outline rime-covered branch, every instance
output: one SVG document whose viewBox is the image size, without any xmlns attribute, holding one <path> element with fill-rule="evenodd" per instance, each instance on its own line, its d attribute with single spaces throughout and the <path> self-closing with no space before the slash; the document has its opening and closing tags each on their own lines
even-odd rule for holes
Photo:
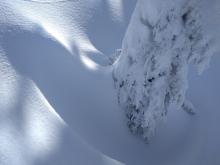
<svg viewBox="0 0 220 165">
<path fill-rule="evenodd" d="M 187 89 L 187 77 L 189 64 L 191 63 L 197 68 L 200 74 L 207 66 L 212 53 L 210 48 L 211 44 L 210 40 L 203 30 L 198 6 L 195 1 L 178 0 L 174 1 L 170 0 L 138 0 L 137 4 L 126 33 L 123 42 L 121 53 L 119 58 L 115 64 L 113 75 L 118 94 L 118 99 L 119 103 L 125 110 L 128 126 L 131 131 L 147 140 L 154 134 L 157 124 L 165 118 L 170 105 L 174 105 L 178 108 L 184 109 L 193 113 L 191 104 L 189 105 L 185 98 L 185 94 Z"/>
</svg>

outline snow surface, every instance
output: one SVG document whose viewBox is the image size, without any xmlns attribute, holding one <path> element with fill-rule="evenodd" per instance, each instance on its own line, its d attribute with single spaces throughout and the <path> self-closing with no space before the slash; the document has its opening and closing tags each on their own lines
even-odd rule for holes
<svg viewBox="0 0 220 165">
<path fill-rule="evenodd" d="M 219 87 L 220 82 L 219 73 L 220 60 L 217 53 L 211 61 L 211 67 L 201 77 L 197 77 L 193 68 L 189 76 L 190 87 L 188 97 L 194 104 L 198 112 L 195 116 L 189 116 L 184 112 L 173 109 L 169 114 L 167 123 L 162 125 L 151 144 L 145 144 L 137 138 L 130 134 L 125 123 L 124 113 L 118 105 L 111 75 L 112 66 L 105 66 L 109 63 L 108 58 L 116 49 L 121 47 L 121 43 L 132 12 L 135 6 L 135 1 L 107 0 L 84 0 L 80 1 L 70 0 L 29 0 L 1 0 L 0 5 L 0 122 L 0 165 L 30 165 L 69 164 L 84 165 L 88 164 L 101 165 L 125 164 L 136 165 L 161 165 L 205 165 L 209 164 L 216 165 L 220 164 L 219 154 L 220 150 L 219 110 L 220 104 L 219 100 L 220 96 Z M 216 0 L 212 3 L 204 0 L 200 3 L 204 9 L 204 21 L 207 21 L 207 31 L 214 34 L 220 44 L 219 28 L 220 21 L 220 3 Z"/>
</svg>

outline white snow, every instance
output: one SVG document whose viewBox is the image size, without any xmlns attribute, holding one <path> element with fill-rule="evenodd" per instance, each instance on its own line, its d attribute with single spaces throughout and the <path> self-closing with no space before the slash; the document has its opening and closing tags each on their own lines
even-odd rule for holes
<svg viewBox="0 0 220 165">
<path fill-rule="evenodd" d="M 155 134 L 155 130 L 157 126 L 162 120 L 166 119 L 167 114 L 171 105 L 176 105 L 176 109 L 181 109 L 193 113 L 193 107 L 185 96 L 188 86 L 188 82 L 187 78 L 189 65 L 192 64 L 196 67 L 199 73 L 203 72 L 209 64 L 210 59 L 214 52 L 212 49 L 214 44 L 209 37 L 209 32 L 205 33 L 200 16 L 203 10 L 197 6 L 198 1 L 193 2 L 184 0 L 180 1 L 186 3 L 179 3 L 171 1 L 166 2 L 158 0 L 154 1 L 148 0 L 139 0 L 137 4 L 123 41 L 121 54 L 118 60 L 115 64 L 113 75 L 118 94 L 119 102 L 125 110 L 127 118 L 127 124 L 132 133 L 139 135 L 147 141 Z M 152 9 L 146 11 L 145 6 Z"/>
<path fill-rule="evenodd" d="M 0 107 L 0 165 L 36 165 L 64 164 L 91 165 L 135 164 L 166 165 L 181 165 L 191 164 L 196 165 L 219 164 L 220 143 L 219 120 L 220 115 L 219 88 L 220 80 L 218 74 L 220 60 L 217 54 L 212 58 L 210 67 L 201 77 L 197 77 L 194 70 L 190 71 L 189 79 L 190 85 L 188 97 L 195 105 L 198 113 L 194 116 L 189 116 L 183 111 L 177 111 L 173 108 L 169 113 L 167 123 L 161 126 L 151 144 L 145 144 L 139 139 L 132 135 L 127 128 L 123 110 L 118 106 L 116 94 L 112 79 L 112 66 L 106 66 L 109 62 L 107 57 L 113 54 L 115 49 L 120 48 L 121 44 L 128 22 L 136 1 L 132 1 L 96 0 L 69 1 L 59 0 L 33 0 L 29 1 L 17 0 L 1 0 L 0 5 Z M 203 6 L 208 15 L 204 21 L 215 23 L 219 15 L 216 8 L 220 5 L 219 1 L 213 0 L 216 5 L 211 5 L 207 10 L 207 2 Z M 218 33 L 218 26 L 213 26 L 209 22 L 210 27 L 206 28 Z M 215 14 L 215 19 L 210 16 Z M 220 39 L 216 35 L 216 41 Z M 214 8 L 213 13 L 209 11 Z"/>
</svg>

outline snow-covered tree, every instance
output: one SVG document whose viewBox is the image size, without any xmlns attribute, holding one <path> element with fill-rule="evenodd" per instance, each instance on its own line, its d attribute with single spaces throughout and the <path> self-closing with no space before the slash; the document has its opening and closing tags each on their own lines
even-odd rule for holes
<svg viewBox="0 0 220 165">
<path fill-rule="evenodd" d="M 125 110 L 127 120 L 127 124 L 132 133 L 137 134 L 147 140 L 154 135 L 155 129 L 159 122 L 166 118 L 169 107 L 173 104 L 177 109 L 181 108 L 193 114 L 193 107 L 191 103 L 185 99 L 185 95 L 187 88 L 187 77 L 189 64 L 193 64 L 200 74 L 208 66 L 210 57 L 213 53 L 211 48 L 212 43 L 208 36 L 204 32 L 201 19 L 200 9 L 197 1 L 189 0 L 138 0 L 128 28 L 124 38 L 119 59 L 114 64 L 113 76 L 118 93 L 118 99 L 119 103 Z"/>
</svg>

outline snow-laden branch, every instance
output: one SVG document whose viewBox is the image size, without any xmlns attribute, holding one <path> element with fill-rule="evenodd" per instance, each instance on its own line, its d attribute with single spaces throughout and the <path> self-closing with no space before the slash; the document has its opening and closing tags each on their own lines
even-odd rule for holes
<svg viewBox="0 0 220 165">
<path fill-rule="evenodd" d="M 159 122 L 166 118 L 168 109 L 172 105 L 193 113 L 191 102 L 185 101 L 185 95 L 187 88 L 187 80 L 188 68 L 190 63 L 194 65 L 200 73 L 207 68 L 212 52 L 211 46 L 212 42 L 204 32 L 201 20 L 200 11 L 195 1 L 189 0 L 190 1 L 180 0 L 174 1 L 170 0 L 166 1 L 162 0 L 138 0 L 137 4 L 126 33 L 123 42 L 121 54 L 114 67 L 113 76 L 118 93 L 118 99 L 120 104 L 125 110 L 128 126 L 132 132 L 141 136 L 147 140 L 154 135 L 155 129 Z"/>
</svg>

